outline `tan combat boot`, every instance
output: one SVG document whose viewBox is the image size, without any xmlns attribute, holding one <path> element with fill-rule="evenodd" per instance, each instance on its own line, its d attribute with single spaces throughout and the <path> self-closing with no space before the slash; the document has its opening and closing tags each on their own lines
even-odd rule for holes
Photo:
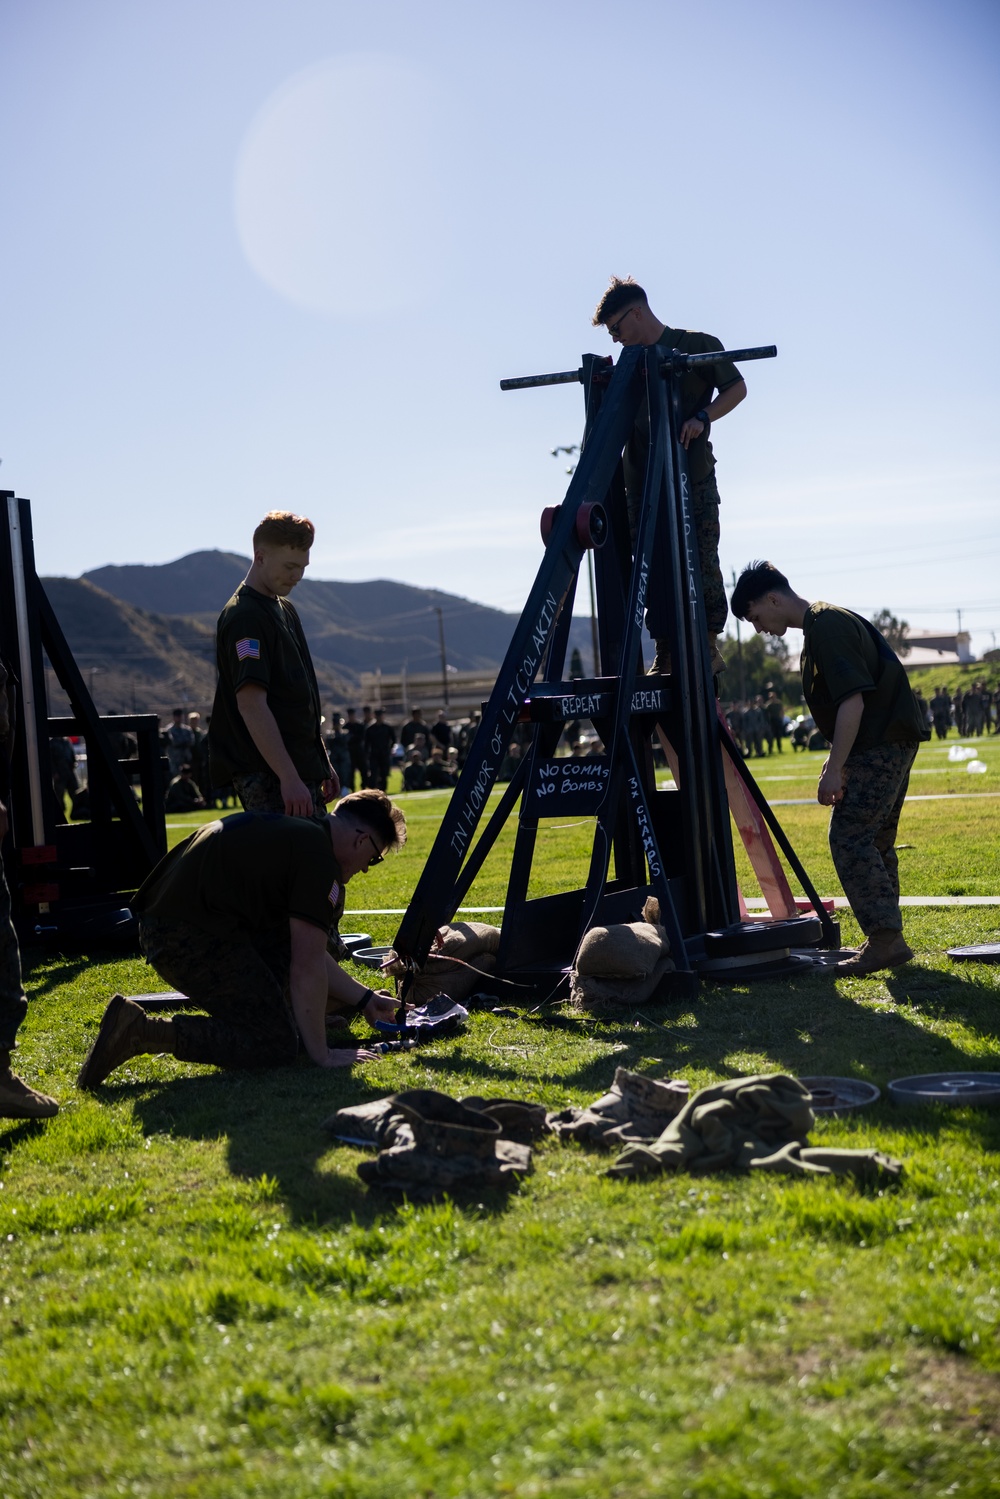
<svg viewBox="0 0 1000 1499">
<path fill-rule="evenodd" d="M 833 970 L 836 974 L 859 977 L 869 975 L 905 964 L 915 956 L 905 940 L 901 930 L 884 928 L 874 931 L 856 954 L 837 963 Z"/>
<path fill-rule="evenodd" d="M 0 1118 L 13 1119 L 27 1119 L 52 1117 L 58 1112 L 59 1106 L 56 1100 L 33 1089 L 13 1073 L 11 1065 L 11 1052 L 0 1050 Z"/>
<path fill-rule="evenodd" d="M 116 994 L 109 1003 L 78 1077 L 77 1084 L 82 1089 L 91 1090 L 100 1085 L 113 1070 L 137 1055 L 173 1051 L 174 1029 L 172 1020 L 162 1017 L 149 1017 L 138 1003 Z"/>
</svg>

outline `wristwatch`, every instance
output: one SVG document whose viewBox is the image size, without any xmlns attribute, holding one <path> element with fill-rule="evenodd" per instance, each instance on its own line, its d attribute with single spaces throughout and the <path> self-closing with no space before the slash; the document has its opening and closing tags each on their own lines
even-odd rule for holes
<svg viewBox="0 0 1000 1499">
<path fill-rule="evenodd" d="M 706 410 L 702 409 L 695 412 L 695 418 L 701 422 L 707 429 L 710 425 L 710 419 Z"/>
</svg>

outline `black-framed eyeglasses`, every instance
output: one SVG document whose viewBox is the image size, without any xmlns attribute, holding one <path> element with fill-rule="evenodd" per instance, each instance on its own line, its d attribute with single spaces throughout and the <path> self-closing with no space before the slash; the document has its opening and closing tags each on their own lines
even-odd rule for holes
<svg viewBox="0 0 1000 1499">
<path fill-rule="evenodd" d="M 616 338 L 620 336 L 620 327 L 629 314 L 637 309 L 633 306 L 626 309 L 615 322 L 607 325 L 610 335 Z"/>
<path fill-rule="evenodd" d="M 373 848 L 374 852 L 368 863 L 369 867 L 380 864 L 384 859 L 384 851 L 380 851 L 371 833 L 365 832 L 363 836 L 367 838 Z"/>
</svg>

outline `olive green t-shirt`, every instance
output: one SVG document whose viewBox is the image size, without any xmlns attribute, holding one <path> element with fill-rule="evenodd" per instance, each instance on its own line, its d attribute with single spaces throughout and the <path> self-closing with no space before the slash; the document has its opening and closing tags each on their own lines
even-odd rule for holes
<svg viewBox="0 0 1000 1499">
<path fill-rule="evenodd" d="M 287 929 L 288 917 L 297 917 L 329 932 L 338 922 L 344 906 L 344 879 L 333 851 L 328 825 L 304 819 L 272 814 L 239 813 L 207 824 L 171 850 L 152 871 L 131 902 L 137 916 L 191 924 L 221 936 Z"/>
<path fill-rule="evenodd" d="M 300 777 L 307 783 L 322 781 L 328 773 L 326 756 L 322 745 L 320 697 L 311 658 L 297 611 L 287 599 L 272 599 L 243 583 L 221 612 L 217 628 L 218 681 L 209 728 L 210 767 L 214 786 L 228 785 L 234 775 L 269 769 L 253 740 L 238 708 L 237 693 L 244 684 L 256 684 L 266 689 L 268 705 L 276 721 L 285 747 Z"/>
<path fill-rule="evenodd" d="M 864 694 L 862 718 L 853 749 L 861 751 L 883 744 L 919 741 L 930 737 L 902 663 L 876 628 L 853 611 L 817 601 L 809 606 L 803 621 L 804 642 L 800 662 L 804 697 L 820 731 L 832 742 L 838 706 L 859 691 Z"/>
<path fill-rule="evenodd" d="M 723 390 L 742 379 L 738 368 L 727 359 L 686 372 L 680 376 L 681 417 L 685 420 L 710 403 L 715 390 Z M 643 399 L 624 456 L 626 487 L 631 496 L 642 490 L 649 445 L 649 415 L 647 405 Z M 724 346 L 716 337 L 700 332 L 666 328 L 658 341 L 658 347 L 689 353 L 723 352 Z M 692 485 L 704 479 L 714 470 L 715 462 L 707 428 L 692 441 L 687 450 L 687 472 Z"/>
</svg>

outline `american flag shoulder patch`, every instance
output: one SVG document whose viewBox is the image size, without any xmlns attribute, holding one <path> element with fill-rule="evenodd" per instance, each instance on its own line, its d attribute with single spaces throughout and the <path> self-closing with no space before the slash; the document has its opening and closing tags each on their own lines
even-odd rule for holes
<svg viewBox="0 0 1000 1499">
<path fill-rule="evenodd" d="M 341 891 L 339 882 L 335 880 L 331 888 L 329 895 L 329 901 L 335 908 L 339 900 Z"/>
<path fill-rule="evenodd" d="M 241 661 L 249 659 L 260 659 L 260 643 L 258 639 L 244 638 L 236 642 L 236 651 L 237 659 Z"/>
</svg>

